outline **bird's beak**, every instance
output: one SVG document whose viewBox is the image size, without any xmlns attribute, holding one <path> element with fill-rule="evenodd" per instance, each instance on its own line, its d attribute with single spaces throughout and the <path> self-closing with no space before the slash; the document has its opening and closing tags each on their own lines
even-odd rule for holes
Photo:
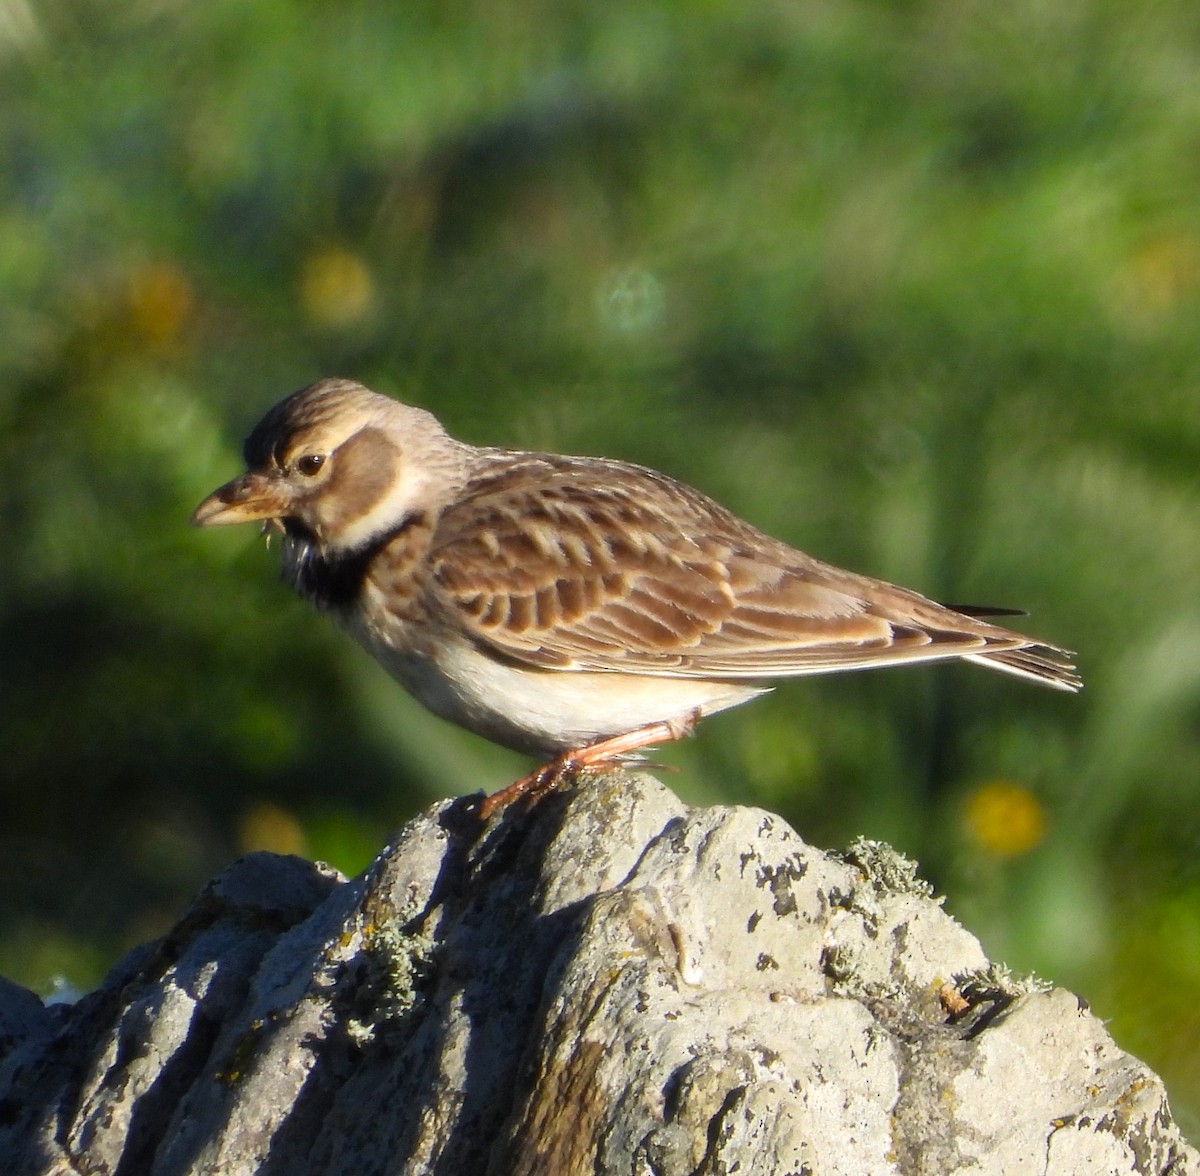
<svg viewBox="0 0 1200 1176">
<path fill-rule="evenodd" d="M 199 504 L 191 516 L 192 525 L 201 526 L 227 525 L 280 518 L 287 514 L 291 501 L 288 487 L 278 478 L 254 472 L 246 472 L 217 489 Z"/>
</svg>

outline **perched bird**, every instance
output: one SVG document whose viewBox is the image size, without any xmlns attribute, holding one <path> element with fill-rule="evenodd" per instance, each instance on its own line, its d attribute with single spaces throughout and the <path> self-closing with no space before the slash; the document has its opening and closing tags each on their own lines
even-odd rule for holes
<svg viewBox="0 0 1200 1176">
<path fill-rule="evenodd" d="M 699 718 L 748 701 L 784 677 L 960 658 L 1068 691 L 1082 685 L 1066 651 L 979 619 L 980 610 L 942 606 L 912 591 L 825 564 L 759 531 L 693 488 L 648 468 L 613 460 L 470 446 L 451 438 L 433 416 L 343 379 L 324 379 L 288 397 L 268 411 L 244 444 L 247 471 L 215 491 L 194 510 L 193 523 L 204 526 L 260 521 L 283 538 L 283 577 L 308 601 L 331 614 L 428 709 L 493 741 L 551 762 L 482 803 L 485 816 L 522 794 L 551 788 L 564 772 L 610 761 L 688 733 Z"/>
</svg>

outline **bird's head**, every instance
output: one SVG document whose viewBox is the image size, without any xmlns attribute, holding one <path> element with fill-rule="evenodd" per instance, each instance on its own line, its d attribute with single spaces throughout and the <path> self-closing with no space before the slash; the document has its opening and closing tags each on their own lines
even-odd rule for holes
<svg viewBox="0 0 1200 1176">
<path fill-rule="evenodd" d="M 451 438 L 431 414 L 375 393 L 352 381 L 328 378 L 299 391 L 274 406 L 252 431 L 243 448 L 247 470 L 209 495 L 194 511 L 191 521 L 199 527 L 261 521 L 267 529 L 280 531 L 309 543 L 330 554 L 354 550 L 395 527 L 416 512 L 440 507 L 461 483 L 467 463 L 467 447 Z"/>
</svg>

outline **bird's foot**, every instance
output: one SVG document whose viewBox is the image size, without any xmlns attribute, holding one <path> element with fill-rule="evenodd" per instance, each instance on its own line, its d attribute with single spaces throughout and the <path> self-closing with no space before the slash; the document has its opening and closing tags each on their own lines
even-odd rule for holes
<svg viewBox="0 0 1200 1176">
<path fill-rule="evenodd" d="M 480 801 L 477 812 L 481 820 L 487 820 L 519 799 L 530 806 L 558 787 L 561 782 L 585 769 L 605 766 L 619 761 L 633 753 L 660 743 L 681 739 L 693 731 L 701 716 L 698 708 L 680 719 L 659 721 L 579 748 L 569 749 L 524 777 Z"/>
<path fill-rule="evenodd" d="M 563 778 L 578 770 L 573 758 L 576 752 L 567 751 L 504 788 L 481 799 L 477 811 L 481 820 L 486 821 L 519 799 L 523 799 L 529 804 L 535 803 L 549 792 L 555 789 Z"/>
</svg>

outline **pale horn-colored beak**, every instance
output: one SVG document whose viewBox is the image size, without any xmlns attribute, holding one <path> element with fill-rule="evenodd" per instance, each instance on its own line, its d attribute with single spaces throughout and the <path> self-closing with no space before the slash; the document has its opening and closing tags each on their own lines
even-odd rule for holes
<svg viewBox="0 0 1200 1176">
<path fill-rule="evenodd" d="M 191 516 L 191 522 L 197 526 L 227 525 L 280 518 L 287 514 L 291 501 L 290 489 L 279 478 L 252 472 L 246 472 L 217 489 L 200 503 Z"/>
</svg>

